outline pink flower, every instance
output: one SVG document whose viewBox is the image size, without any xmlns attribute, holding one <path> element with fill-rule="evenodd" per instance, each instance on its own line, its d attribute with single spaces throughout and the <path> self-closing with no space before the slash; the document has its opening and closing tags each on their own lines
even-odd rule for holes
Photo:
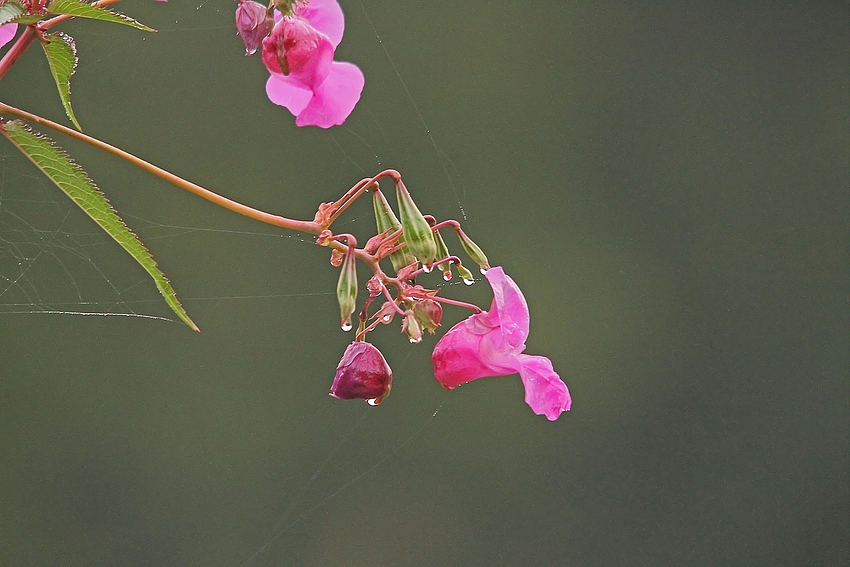
<svg viewBox="0 0 850 567">
<path fill-rule="evenodd" d="M 454 326 L 438 342 L 432 355 L 436 379 L 448 390 L 470 381 L 487 376 L 501 376 L 519 373 L 525 388 L 525 400 L 535 413 L 544 415 L 550 420 L 556 420 L 562 412 L 570 409 L 571 399 L 566 386 L 554 371 L 550 360 L 546 357 L 523 354 L 529 330 L 529 311 L 524 297 L 515 282 L 505 274 L 501 267 L 492 267 L 485 275 L 493 290 L 494 296 L 490 310 L 472 316 Z"/>
<path fill-rule="evenodd" d="M 16 24 L 7 24 L 0 26 L 0 49 L 12 40 L 16 34 L 18 25 Z"/>
<path fill-rule="evenodd" d="M 370 343 L 358 341 L 350 344 L 347 348 L 337 367 L 335 377 L 330 391 L 330 395 L 339 399 L 365 399 L 372 405 L 379 405 L 390 393 L 392 378 L 392 371 L 380 351 Z"/>
<path fill-rule="evenodd" d="M 365 80 L 359 68 L 353 64 L 333 61 L 334 52 L 343 37 L 344 19 L 342 11 L 336 0 L 310 0 L 309 2 L 296 4 L 292 15 L 283 17 L 275 13 L 277 22 L 270 35 L 263 40 L 262 59 L 271 75 L 266 84 L 266 92 L 272 102 L 289 109 L 296 118 L 296 126 L 318 126 L 324 128 L 342 124 L 348 117 L 359 100 Z"/>
</svg>

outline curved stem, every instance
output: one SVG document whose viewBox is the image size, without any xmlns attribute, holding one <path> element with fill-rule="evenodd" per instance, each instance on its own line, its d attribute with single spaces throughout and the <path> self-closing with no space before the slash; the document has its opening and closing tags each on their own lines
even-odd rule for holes
<svg viewBox="0 0 850 567">
<path fill-rule="evenodd" d="M 317 235 L 321 232 L 322 228 L 317 222 L 297 220 L 270 214 L 229 199 L 184 179 L 127 152 L 83 133 L 41 117 L 0 102 L 0 112 L 10 114 L 53 129 L 117 156 L 179 187 L 195 194 L 218 205 L 253 219 L 272 225 L 296 231 Z"/>
</svg>

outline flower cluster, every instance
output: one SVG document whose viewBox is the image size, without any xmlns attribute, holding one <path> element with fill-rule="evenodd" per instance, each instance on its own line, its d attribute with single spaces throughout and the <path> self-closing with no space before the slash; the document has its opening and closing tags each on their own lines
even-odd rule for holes
<svg viewBox="0 0 850 567">
<path fill-rule="evenodd" d="M 245 45 L 246 54 L 250 55 L 261 49 L 263 62 L 270 74 L 266 84 L 266 93 L 273 103 L 287 108 L 295 116 L 297 126 L 316 126 L 324 128 L 342 124 L 349 116 L 360 98 L 365 82 L 363 74 L 358 67 L 350 63 L 334 61 L 335 50 L 342 38 L 344 29 L 344 15 L 336 0 L 314 0 L 304 1 L 276 0 L 274 12 L 253 0 L 241 0 L 236 12 L 236 28 Z"/>
<path fill-rule="evenodd" d="M 325 228 L 317 239 L 318 244 L 332 248 L 331 263 L 340 268 L 337 294 L 343 331 L 353 329 L 352 316 L 358 312 L 357 334 L 339 364 L 330 394 L 341 399 L 364 399 L 377 406 L 389 393 L 393 373 L 377 348 L 365 341 L 366 335 L 382 324 L 388 324 L 398 315 L 401 319 L 401 330 L 412 343 L 421 343 L 425 331 L 433 335 L 441 322 L 444 304 L 469 308 L 474 314 L 453 327 L 437 342 L 432 355 L 435 378 L 447 390 L 482 377 L 519 374 L 525 388 L 525 400 L 534 412 L 554 421 L 571 406 L 570 394 L 547 357 L 525 354 L 529 328 L 529 309 L 521 290 L 501 267 L 491 267 L 484 253 L 453 220 L 440 222 L 420 212 L 397 172 L 388 170 L 373 178 L 362 180 L 337 202 L 322 204 L 314 221 Z M 437 289 L 429 289 L 417 283 L 416 278 L 437 268 L 448 281 L 455 269 L 467 285 L 475 280 L 458 257 L 450 254 L 439 230 L 445 228 L 455 232 L 463 249 L 484 274 L 493 291 L 493 300 L 489 310 L 440 296 Z M 328 227 L 346 207 L 365 192 L 372 192 L 377 232 L 362 249 L 358 249 L 356 239 L 350 234 L 333 234 Z M 361 309 L 357 311 L 358 292 L 357 259 L 367 262 L 373 273 L 366 285 L 368 295 Z M 385 176 L 394 180 L 399 214 L 395 214 L 381 191 L 378 181 Z M 388 257 L 396 273 L 393 277 L 382 270 L 381 261 Z"/>
</svg>

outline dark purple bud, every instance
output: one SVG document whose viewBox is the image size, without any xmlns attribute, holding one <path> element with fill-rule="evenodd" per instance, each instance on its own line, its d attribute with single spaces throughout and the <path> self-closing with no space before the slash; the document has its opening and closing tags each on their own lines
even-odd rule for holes
<svg viewBox="0 0 850 567">
<path fill-rule="evenodd" d="M 370 343 L 358 341 L 350 344 L 347 348 L 337 368 L 330 395 L 340 399 L 365 399 L 371 405 L 378 405 L 389 395 L 391 387 L 392 371 L 380 351 Z"/>
<path fill-rule="evenodd" d="M 252 55 L 259 49 L 262 44 L 262 40 L 270 34 L 274 26 L 274 19 L 268 8 L 257 2 L 249 0 L 241 2 L 236 11 L 236 28 L 246 47 L 246 55 Z"/>
</svg>

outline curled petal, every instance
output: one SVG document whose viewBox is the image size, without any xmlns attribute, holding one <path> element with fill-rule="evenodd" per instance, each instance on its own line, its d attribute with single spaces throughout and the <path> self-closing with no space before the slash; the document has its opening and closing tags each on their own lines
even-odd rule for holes
<svg viewBox="0 0 850 567">
<path fill-rule="evenodd" d="M 487 271 L 485 275 L 493 290 L 494 296 L 490 311 L 493 317 L 497 318 L 501 325 L 501 332 L 505 345 L 498 345 L 499 347 L 520 352 L 525 349 L 525 342 L 529 333 L 529 310 L 525 298 L 517 285 L 510 277 L 506 275 L 501 267 L 493 267 Z"/>
<path fill-rule="evenodd" d="M 521 354 L 517 357 L 520 364 L 519 372 L 525 388 L 525 401 L 537 415 L 544 415 L 551 421 L 556 420 L 563 411 L 569 411 L 571 404 L 571 399 L 567 388 L 553 368 L 551 361 L 547 357 Z"/>
<path fill-rule="evenodd" d="M 296 126 L 316 126 L 324 128 L 342 124 L 349 116 L 360 98 L 365 81 L 363 74 L 358 67 L 350 63 L 338 62 L 333 62 L 329 73 L 322 84 L 313 90 L 313 97 L 302 111 L 297 114 Z"/>
</svg>

